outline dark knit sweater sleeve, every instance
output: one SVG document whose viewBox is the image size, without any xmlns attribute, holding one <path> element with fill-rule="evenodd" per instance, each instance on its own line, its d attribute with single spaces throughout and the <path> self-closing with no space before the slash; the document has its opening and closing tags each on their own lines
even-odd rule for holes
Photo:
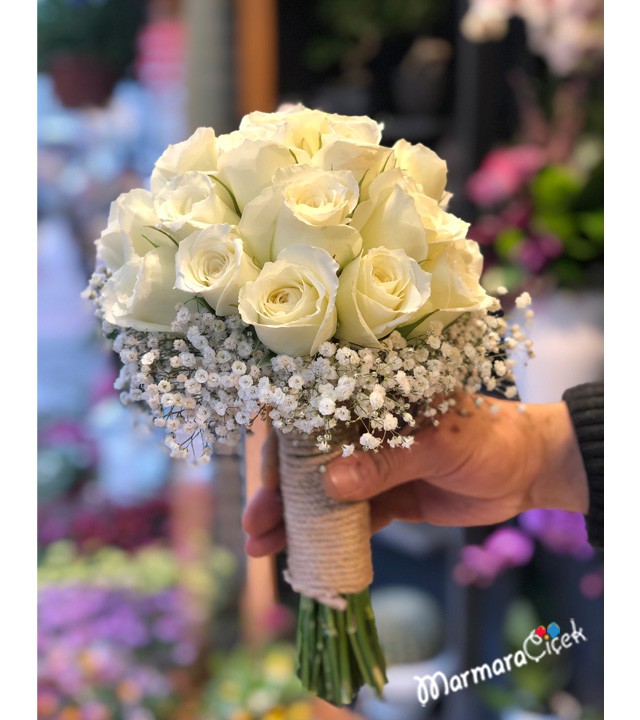
<svg viewBox="0 0 640 720">
<path fill-rule="evenodd" d="M 569 389 L 563 394 L 563 399 L 567 404 L 579 445 L 587 476 L 589 487 L 589 508 L 586 519 L 589 541 L 593 547 L 604 548 L 604 498 L 603 487 L 604 465 L 604 383 L 586 383 Z"/>
</svg>

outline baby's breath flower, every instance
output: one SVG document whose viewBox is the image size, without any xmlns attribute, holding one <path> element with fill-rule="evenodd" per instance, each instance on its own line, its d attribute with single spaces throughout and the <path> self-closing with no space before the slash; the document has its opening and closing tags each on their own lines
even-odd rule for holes
<svg viewBox="0 0 640 720">
<path fill-rule="evenodd" d="M 291 395 L 286 395 L 278 405 L 278 409 L 287 414 L 289 414 L 296 410 L 299 404 L 297 400 Z"/>
<path fill-rule="evenodd" d="M 506 388 L 504 395 L 505 394 L 506 399 L 511 399 L 515 398 L 518 393 L 517 387 L 515 385 L 511 385 Z"/>
<path fill-rule="evenodd" d="M 385 397 L 384 392 L 380 392 L 379 390 L 374 390 L 369 396 L 369 401 L 371 406 L 374 410 L 379 409 L 384 405 L 384 399 Z M 384 390 L 384 388 L 381 389 Z"/>
<path fill-rule="evenodd" d="M 328 358 L 334 356 L 337 348 L 335 344 L 327 341 L 324 341 L 319 347 L 317 352 L 324 357 Z"/>
<path fill-rule="evenodd" d="M 335 409 L 334 414 L 334 419 L 345 422 L 351 419 L 351 412 L 346 406 L 340 406 Z"/>
<path fill-rule="evenodd" d="M 209 376 L 207 371 L 202 368 L 198 368 L 194 374 L 194 378 L 197 383 L 204 384 L 208 380 Z"/>
<path fill-rule="evenodd" d="M 231 370 L 232 374 L 239 376 L 243 375 L 246 371 L 246 364 L 241 361 L 234 361 L 231 366 Z"/>
<path fill-rule="evenodd" d="M 354 444 L 347 444 L 342 446 L 342 457 L 347 457 L 351 456 L 354 452 L 355 448 Z"/>
<path fill-rule="evenodd" d="M 335 402 L 332 398 L 327 397 L 323 397 L 318 403 L 318 411 L 323 415 L 330 415 L 334 412 L 336 407 Z"/>
<path fill-rule="evenodd" d="M 386 413 L 383 418 L 383 429 L 388 432 L 393 431 L 397 428 L 398 424 L 398 418 L 391 413 Z"/>
<path fill-rule="evenodd" d="M 243 389 L 247 389 L 253 386 L 254 382 L 253 378 L 249 375 L 242 375 L 238 380 L 238 386 Z"/>
<path fill-rule="evenodd" d="M 360 444 L 367 450 L 373 450 L 377 448 L 381 444 L 382 440 L 374 436 L 370 433 L 364 433 L 360 438 Z"/>
<path fill-rule="evenodd" d="M 360 363 L 360 359 L 357 352 L 347 347 L 340 347 L 336 352 L 336 358 L 340 366 L 351 366 L 356 367 Z"/>
<path fill-rule="evenodd" d="M 192 378 L 191 379 L 187 379 L 185 383 L 184 382 L 186 392 L 192 395 L 195 395 L 201 392 L 202 386 L 198 381 Z"/>
<path fill-rule="evenodd" d="M 295 391 L 300 391 L 304 385 L 304 381 L 302 377 L 299 373 L 289 376 L 287 383 L 290 388 Z"/>
<path fill-rule="evenodd" d="M 501 360 L 496 360 L 493 364 L 495 373 L 498 377 L 502 377 L 506 374 L 507 370 L 505 363 Z"/>
<path fill-rule="evenodd" d="M 480 310 L 445 328 L 436 322 L 428 336 L 408 341 L 396 331 L 385 339 L 380 348 L 356 348 L 330 340 L 322 344 L 313 358 L 271 354 L 236 315 L 219 319 L 209 312 L 192 311 L 180 308 L 175 329 L 183 338 L 104 325 L 105 332 L 115 333 L 113 344 L 123 363 L 115 386 L 125 404 L 144 403 L 156 426 L 167 432 L 167 446 L 173 457 L 183 457 L 185 452 L 195 453 L 200 461 L 208 461 L 217 442 L 235 442 L 252 417 L 267 413 L 274 426 L 285 432 L 295 429 L 301 432 L 319 434 L 319 446 L 330 447 L 332 430 L 359 418 L 367 430 L 360 437 L 359 448 L 375 451 L 383 442 L 392 447 L 410 447 L 414 436 L 398 434 L 399 423 L 415 425 L 415 417 L 423 416 L 436 425 L 439 417 L 453 406 L 447 398 L 432 406 L 433 398 L 450 396 L 454 391 L 476 393 L 482 389 L 499 390 L 508 398 L 518 397 L 513 378 L 516 350 L 532 356 L 531 342 L 517 324 L 507 326 L 506 321 Z"/>
</svg>

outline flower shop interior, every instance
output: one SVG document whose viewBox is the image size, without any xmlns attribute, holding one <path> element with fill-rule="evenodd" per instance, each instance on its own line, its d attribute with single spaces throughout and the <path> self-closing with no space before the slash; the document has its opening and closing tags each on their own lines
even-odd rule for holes
<svg viewBox="0 0 640 720">
<path fill-rule="evenodd" d="M 296 677 L 296 619 L 298 596 L 283 579 L 287 555 L 248 557 L 241 519 L 246 502 L 260 487 L 262 446 L 268 429 L 263 422 L 237 447 L 220 446 L 206 465 L 170 458 L 159 435 L 122 404 L 115 386 L 119 360 L 102 339 L 92 306 L 82 295 L 95 262 L 95 241 L 107 223 L 110 204 L 120 194 L 145 185 L 162 151 L 204 126 L 229 134 L 246 114 L 299 104 L 332 113 L 370 117 L 383 125 L 382 144 L 389 147 L 401 139 L 428 146 L 447 162 L 450 211 L 471 224 L 467 235 L 479 243 L 484 261 L 482 281 L 488 292 L 502 292 L 505 315 L 515 308 L 515 296 L 528 291 L 534 312 L 528 330 L 536 357 L 516 362 L 517 402 L 558 402 L 567 387 L 604 378 L 603 256 L 604 216 L 603 0 L 500 3 L 492 0 L 317 0 L 39 0 L 37 100 L 37 316 L 37 518 L 38 569 L 37 717 L 48 720 L 600 720 L 604 708 L 603 555 L 589 544 L 583 515 L 559 509 L 532 509 L 498 525 L 463 528 L 394 521 L 371 538 L 374 578 L 370 593 L 389 681 L 381 699 L 364 687 L 353 702 L 339 708 L 308 693 Z M 566 631 L 577 626 L 588 640 L 458 690 L 434 680 L 426 703 L 424 676 L 449 677 L 516 652 L 532 629 L 555 625 Z"/>
</svg>

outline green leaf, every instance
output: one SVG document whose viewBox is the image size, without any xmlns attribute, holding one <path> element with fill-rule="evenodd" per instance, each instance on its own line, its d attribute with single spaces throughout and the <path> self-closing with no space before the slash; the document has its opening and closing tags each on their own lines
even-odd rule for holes
<svg viewBox="0 0 640 720">
<path fill-rule="evenodd" d="M 209 177 L 214 181 L 221 185 L 225 189 L 229 195 L 232 201 L 235 211 L 238 216 L 241 216 L 241 211 L 238 204 L 236 197 L 227 184 L 223 182 L 220 178 L 214 175 L 210 174 Z"/>
<path fill-rule="evenodd" d="M 394 154 L 393 152 L 394 151 L 390 152 L 385 161 L 380 172 L 384 172 L 386 168 L 389 161 Z"/>
<path fill-rule="evenodd" d="M 144 227 L 155 230 L 159 232 L 170 240 L 178 247 L 179 243 L 175 240 L 169 232 L 163 228 L 155 226 L 148 225 Z"/>
<path fill-rule="evenodd" d="M 404 326 L 397 328 L 398 332 L 406 339 L 410 334 L 414 330 L 423 322 L 431 316 L 437 312 L 439 312 L 439 309 L 436 309 L 417 320 Z"/>
<path fill-rule="evenodd" d="M 141 234 L 143 238 L 144 239 L 150 243 L 155 249 L 159 248 L 159 245 L 155 243 L 149 238 L 146 235 L 142 234 Z"/>
<path fill-rule="evenodd" d="M 367 168 L 364 173 L 362 177 L 358 183 L 358 188 L 360 193 L 361 191 L 362 185 L 364 180 L 366 176 L 369 171 L 369 169 Z"/>
</svg>

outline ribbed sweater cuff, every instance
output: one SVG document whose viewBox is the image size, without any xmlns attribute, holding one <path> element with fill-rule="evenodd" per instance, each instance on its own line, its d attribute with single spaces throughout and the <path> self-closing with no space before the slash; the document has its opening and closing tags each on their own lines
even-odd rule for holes
<svg viewBox="0 0 640 720">
<path fill-rule="evenodd" d="M 589 508 L 586 518 L 589 541 L 593 547 L 604 548 L 604 493 L 603 489 L 604 471 L 604 384 L 599 382 L 579 385 L 569 389 L 563 395 L 563 399 L 567 404 L 580 449 L 587 476 L 589 488 Z"/>
</svg>

